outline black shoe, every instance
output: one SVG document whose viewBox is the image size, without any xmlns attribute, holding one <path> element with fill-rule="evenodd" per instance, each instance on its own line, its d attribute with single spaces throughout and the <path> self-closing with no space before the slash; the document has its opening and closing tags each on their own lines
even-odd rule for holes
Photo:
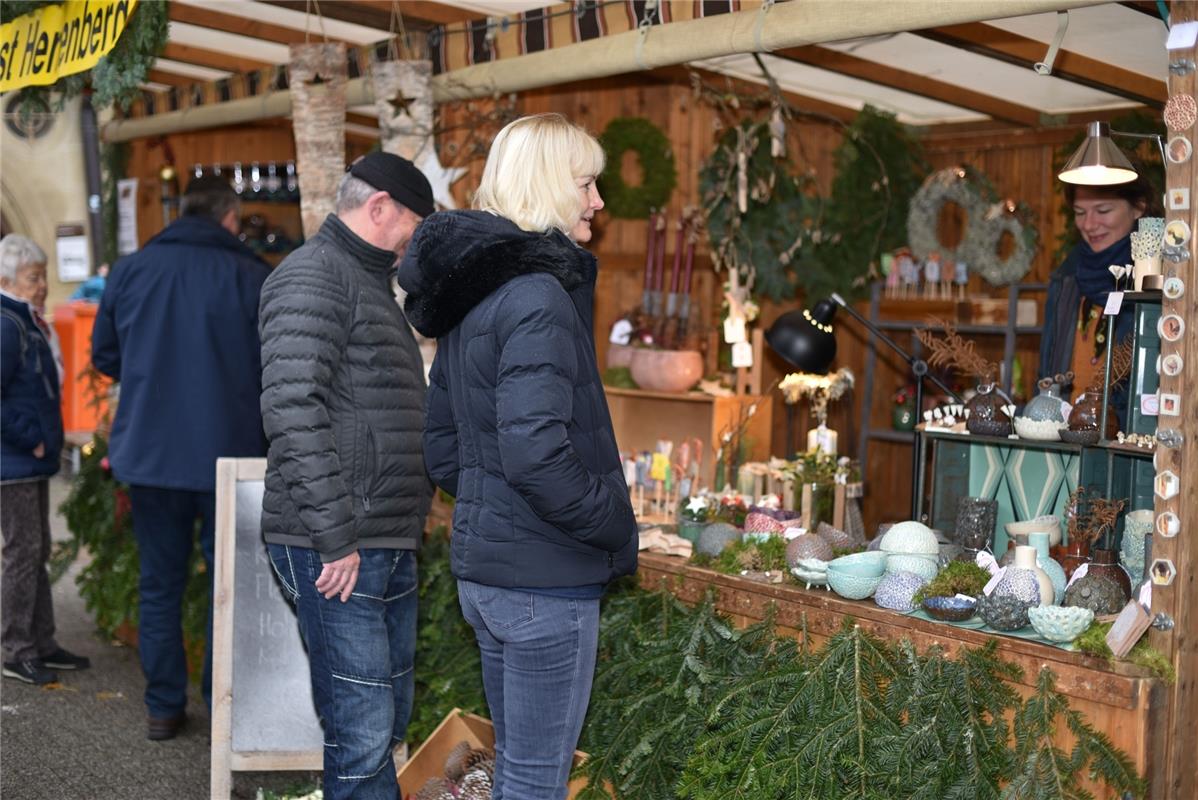
<svg viewBox="0 0 1198 800">
<path fill-rule="evenodd" d="M 147 739 L 158 741 L 173 739 L 184 726 L 186 719 L 186 712 L 179 712 L 176 716 L 162 718 L 150 716 L 147 717 Z"/>
<path fill-rule="evenodd" d="M 49 669 L 38 659 L 32 659 L 15 662 L 3 662 L 3 676 L 17 679 L 30 684 L 41 686 L 59 681 L 56 673 Z"/>
<path fill-rule="evenodd" d="M 81 670 L 90 668 L 90 658 L 73 654 L 60 647 L 52 653 L 40 658 L 41 663 L 48 668 L 63 670 Z"/>
</svg>

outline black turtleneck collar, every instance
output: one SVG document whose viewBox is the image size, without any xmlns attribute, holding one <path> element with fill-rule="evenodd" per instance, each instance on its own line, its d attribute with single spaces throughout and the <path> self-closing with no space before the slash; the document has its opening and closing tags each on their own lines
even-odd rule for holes
<svg viewBox="0 0 1198 800">
<path fill-rule="evenodd" d="M 329 214 L 322 225 L 318 235 L 323 236 L 334 242 L 370 272 L 391 272 L 396 265 L 397 255 L 393 252 L 376 247 L 367 242 L 355 233 L 335 214 Z"/>
</svg>

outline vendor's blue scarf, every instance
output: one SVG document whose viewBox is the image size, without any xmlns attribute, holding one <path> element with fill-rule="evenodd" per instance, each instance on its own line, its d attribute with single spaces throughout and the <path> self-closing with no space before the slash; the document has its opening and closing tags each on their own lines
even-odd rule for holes
<svg viewBox="0 0 1198 800">
<path fill-rule="evenodd" d="M 1081 241 L 1075 248 L 1073 253 L 1077 264 L 1076 280 L 1081 294 L 1092 303 L 1099 306 L 1105 306 L 1107 296 L 1115 287 L 1115 280 L 1108 268 L 1113 265 L 1123 266 L 1132 264 L 1130 235 L 1125 237 L 1096 254 L 1085 241 Z M 1131 278 L 1122 280 L 1120 285 L 1132 286 Z"/>
</svg>

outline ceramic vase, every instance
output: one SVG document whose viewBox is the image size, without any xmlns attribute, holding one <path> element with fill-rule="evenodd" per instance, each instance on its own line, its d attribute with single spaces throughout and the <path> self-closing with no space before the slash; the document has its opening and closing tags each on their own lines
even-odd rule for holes
<svg viewBox="0 0 1198 800">
<path fill-rule="evenodd" d="M 1154 513 L 1152 509 L 1146 509 L 1129 512 L 1125 517 L 1119 560 L 1132 578 L 1132 583 L 1138 583 L 1146 562 L 1146 539 L 1151 533 L 1154 522 Z"/>
<path fill-rule="evenodd" d="M 956 522 L 956 541 L 963 549 L 962 559 L 973 560 L 977 553 L 989 546 L 995 530 L 998 506 L 997 501 L 978 497 L 962 497 L 958 500 Z"/>
<path fill-rule="evenodd" d="M 1123 590 L 1124 603 L 1131 597 L 1131 580 L 1125 569 L 1117 561 L 1114 550 L 1097 549 L 1093 552 L 1087 575 L 1099 575 L 1108 578 L 1114 582 Z"/>
<path fill-rule="evenodd" d="M 1012 566 L 1006 568 L 1002 578 L 992 591 L 990 598 L 1007 597 L 1013 597 L 1028 605 L 1039 605 L 1041 601 L 1041 588 L 1038 577 L 1032 570 Z"/>
<path fill-rule="evenodd" d="M 966 420 L 966 429 L 973 434 L 1005 437 L 1012 433 L 1012 419 L 1001 409 L 1007 401 L 992 383 L 978 386 L 975 394 L 967 403 L 968 416 Z"/>
<path fill-rule="evenodd" d="M 1052 605 L 1055 594 L 1055 590 L 1051 578 L 1037 563 L 1037 549 L 1030 546 L 1016 546 L 1014 568 L 1032 572 L 1038 584 L 1039 594 L 1039 605 Z"/>
<path fill-rule="evenodd" d="M 1052 584 L 1054 597 L 1051 604 L 1058 604 L 1062 602 L 1067 582 L 1063 567 L 1049 556 L 1049 544 L 1050 538 L 1048 532 L 1035 532 L 1028 535 L 1029 543 L 1035 550 L 1037 555 L 1037 566 L 1048 575 Z"/>
<path fill-rule="evenodd" d="M 1062 439 L 1071 443 L 1093 445 L 1103 438 L 1114 439 L 1118 429 L 1118 423 L 1112 408 L 1108 407 L 1105 429 L 1098 423 L 1102 412 L 1102 393 L 1083 392 L 1077 399 L 1069 416 L 1068 423 L 1068 431 L 1062 431 Z"/>
<path fill-rule="evenodd" d="M 1059 384 L 1054 383 L 1046 378 L 1039 383 L 1039 394 L 1028 402 L 1022 415 L 1029 419 L 1040 422 L 1064 422 L 1065 420 L 1062 409 Z"/>
<path fill-rule="evenodd" d="M 1056 548 L 1053 554 L 1065 571 L 1066 579 L 1070 579 L 1075 571 L 1083 564 L 1090 563 L 1090 546 L 1088 542 L 1082 541 L 1075 541 Z"/>
</svg>

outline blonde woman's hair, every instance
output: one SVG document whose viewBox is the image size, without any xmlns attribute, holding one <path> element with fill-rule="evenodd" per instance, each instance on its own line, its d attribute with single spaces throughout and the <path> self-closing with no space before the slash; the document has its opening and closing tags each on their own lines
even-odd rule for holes
<svg viewBox="0 0 1198 800">
<path fill-rule="evenodd" d="M 494 139 L 484 169 L 480 185 L 474 197 L 474 208 L 497 214 L 510 220 L 523 230 L 545 232 L 555 228 L 568 234 L 582 216 L 584 209 L 576 179 L 582 177 L 597 177 L 603 170 L 605 158 L 602 148 L 595 138 L 557 112 L 521 117 L 505 126 Z"/>
</svg>

